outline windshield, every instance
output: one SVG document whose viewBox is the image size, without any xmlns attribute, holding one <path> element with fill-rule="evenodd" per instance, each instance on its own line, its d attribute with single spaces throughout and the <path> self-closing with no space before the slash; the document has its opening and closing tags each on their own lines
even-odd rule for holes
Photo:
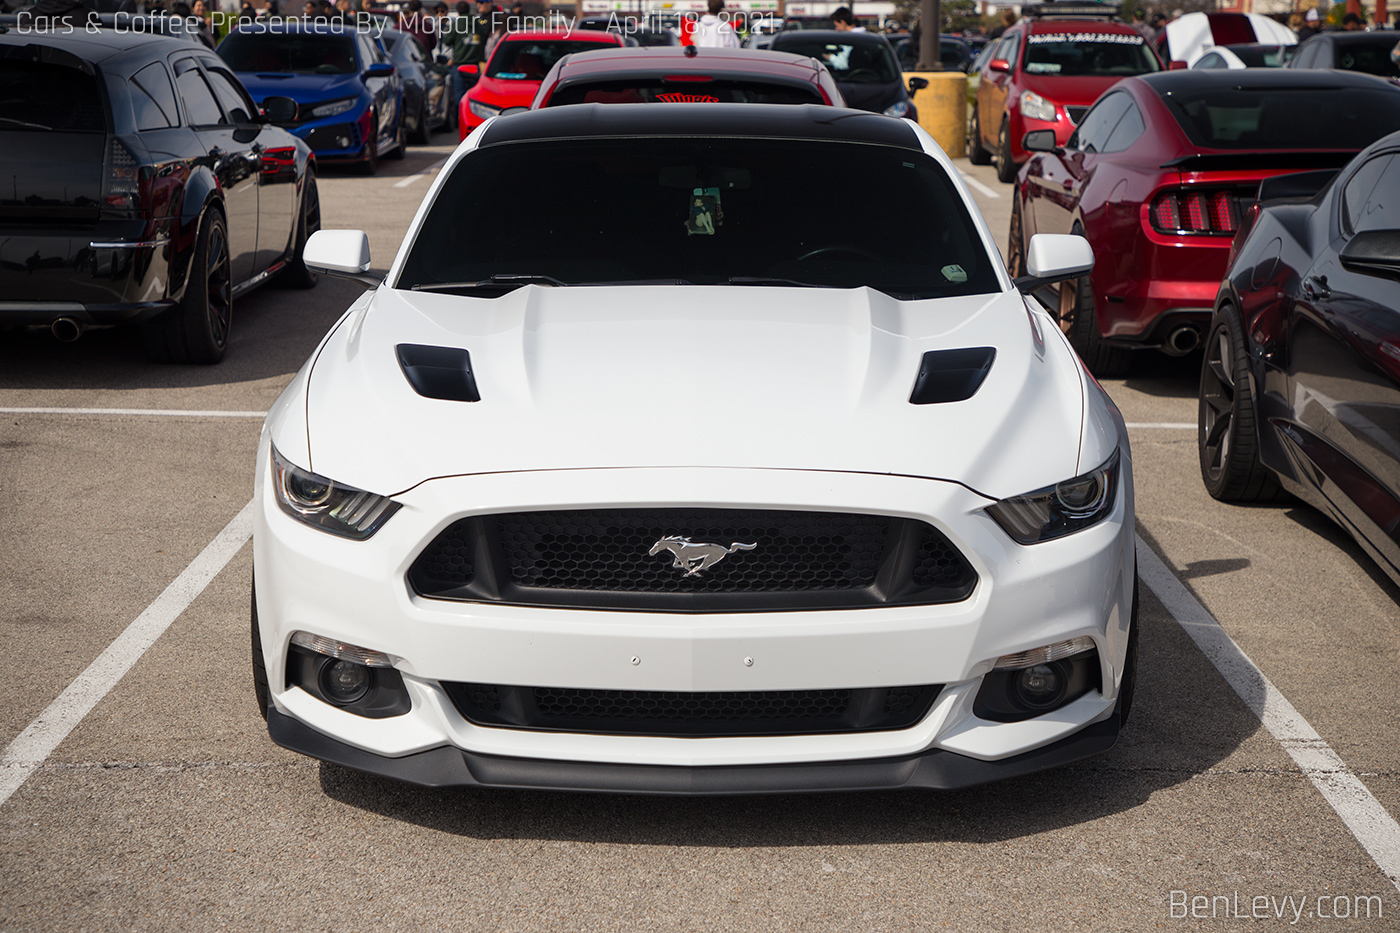
<svg viewBox="0 0 1400 933">
<path fill-rule="evenodd" d="M 1040 33 L 1027 37 L 1027 50 L 1024 71 L 1029 74 L 1069 76 L 1126 76 L 1161 71 L 1158 59 L 1147 47 L 1141 35 L 1114 33 Z"/>
<path fill-rule="evenodd" d="M 884 84 L 900 82 L 901 76 L 900 69 L 887 42 L 844 43 L 805 39 L 799 36 L 774 42 L 774 50 L 815 58 L 825 64 L 837 82 L 857 84 Z"/>
<path fill-rule="evenodd" d="M 461 160 L 438 192 L 407 256 L 397 288 L 483 281 L 495 276 L 547 276 L 563 284 L 644 282 L 699 285 L 796 283 L 833 287 L 871 286 L 906 299 L 1000 292 L 995 267 L 944 168 L 921 152 L 882 145 L 761 139 L 649 138 L 490 145 Z M 878 178 L 902 193 L 896 210 L 858 185 L 833 183 L 832 166 L 848 178 Z"/>
<path fill-rule="evenodd" d="M 567 54 L 617 47 L 614 43 L 591 42 L 568 40 L 516 40 L 502 43 L 495 51 L 491 58 L 486 76 L 509 80 L 522 80 L 541 81 L 558 60 Z"/>
<path fill-rule="evenodd" d="M 1339 69 L 1388 77 L 1400 77 L 1400 68 L 1391 57 L 1391 52 L 1394 46 L 1389 35 L 1383 35 L 1376 40 L 1361 42 L 1337 42 L 1335 67 Z"/>
<path fill-rule="evenodd" d="M 1300 87 L 1294 86 L 1241 88 L 1224 86 L 1199 90 L 1169 92 L 1162 97 L 1179 124 L 1196 145 L 1212 148 L 1243 149 L 1361 149 L 1383 136 L 1400 129 L 1400 94 L 1385 85 L 1375 88 Z M 1308 114 L 1307 120 L 1299 119 L 1299 114 Z"/>
<path fill-rule="evenodd" d="M 251 72 L 313 74 L 350 74 L 358 71 L 353 37 L 346 34 L 248 32 L 236 31 L 219 45 L 218 53 L 235 72 Z"/>
<path fill-rule="evenodd" d="M 785 104 L 824 104 L 822 97 L 814 87 L 771 83 L 752 79 L 692 80 L 701 76 L 688 76 L 685 82 L 668 81 L 659 76 L 600 81 L 582 82 L 563 87 L 551 95 L 546 107 L 585 103 L 762 103 Z"/>
</svg>

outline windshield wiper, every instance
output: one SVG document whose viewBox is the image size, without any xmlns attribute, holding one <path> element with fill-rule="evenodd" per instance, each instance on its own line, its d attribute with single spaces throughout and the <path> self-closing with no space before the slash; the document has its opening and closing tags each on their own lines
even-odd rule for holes
<svg viewBox="0 0 1400 933">
<path fill-rule="evenodd" d="M 568 283 L 546 275 L 530 274 L 497 274 L 483 280 L 472 282 L 417 284 L 411 287 L 411 290 L 428 292 L 447 291 L 458 289 L 487 288 L 492 286 L 538 284 L 563 287 L 568 287 Z"/>
<path fill-rule="evenodd" d="M 53 131 L 54 127 L 10 118 L 0 117 L 0 123 L 26 128 L 48 131 Z"/>
<path fill-rule="evenodd" d="M 736 285 L 771 285 L 819 288 L 832 287 L 785 278 L 757 276 L 732 276 L 719 284 Z"/>
</svg>

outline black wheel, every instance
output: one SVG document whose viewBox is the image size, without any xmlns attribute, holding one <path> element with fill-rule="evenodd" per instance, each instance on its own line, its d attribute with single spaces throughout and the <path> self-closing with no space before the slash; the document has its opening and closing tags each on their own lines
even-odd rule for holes
<svg viewBox="0 0 1400 933">
<path fill-rule="evenodd" d="M 1102 336 L 1097 318 L 1096 307 L 1090 275 L 1060 284 L 1060 323 L 1071 344 L 1092 373 L 1099 378 L 1112 378 L 1125 376 L 1130 369 L 1132 351 L 1108 344 Z M 1082 229 L 1076 226 L 1072 232 L 1082 236 Z"/>
<path fill-rule="evenodd" d="M 260 712 L 264 720 L 267 720 L 270 704 L 270 694 L 267 674 L 261 641 L 257 610 L 255 578 L 252 585 L 251 606 L 251 649 L 254 689 Z"/>
<path fill-rule="evenodd" d="M 395 145 L 390 153 L 385 157 L 394 160 L 401 160 L 406 157 L 407 141 L 407 132 L 402 113 L 400 109 Z"/>
<path fill-rule="evenodd" d="M 967 150 L 969 161 L 975 165 L 990 165 L 993 159 L 993 153 L 983 145 L 978 108 L 974 102 Z"/>
<path fill-rule="evenodd" d="M 1258 453 L 1258 407 L 1249 375 L 1247 349 L 1241 322 L 1230 306 L 1225 305 L 1212 318 L 1205 349 L 1199 389 L 1198 444 L 1202 478 L 1210 496 L 1223 501 L 1258 501 L 1278 498 L 1282 494 L 1276 478 L 1260 461 Z"/>
<path fill-rule="evenodd" d="M 148 357 L 155 362 L 212 364 L 220 362 L 225 354 L 230 334 L 232 306 L 232 273 L 226 222 L 218 210 L 210 209 L 202 220 L 182 302 L 178 307 L 143 325 L 143 337 Z"/>
<path fill-rule="evenodd" d="M 417 113 L 417 120 L 416 127 L 409 138 L 412 143 L 420 145 L 425 145 L 429 143 L 430 132 L 426 100 L 420 102 Z"/>
<path fill-rule="evenodd" d="M 308 237 L 320 229 L 321 223 L 318 191 L 314 173 L 308 167 L 304 183 L 304 190 L 291 251 L 286 265 L 275 281 L 279 286 L 291 288 L 306 289 L 314 287 L 318 277 L 308 269 L 304 263 L 303 254 Z"/>
<path fill-rule="evenodd" d="M 372 121 L 370 134 L 365 146 L 366 154 L 359 167 L 361 173 L 368 176 L 373 176 L 377 172 L 378 158 L 378 135 L 379 125 L 377 115 Z"/>
<path fill-rule="evenodd" d="M 1014 278 L 1027 274 L 1025 266 L 1025 246 L 1021 210 L 1021 200 L 1018 192 L 1013 191 L 1011 215 L 1007 246 L 1007 264 L 1010 275 Z"/>
<path fill-rule="evenodd" d="M 1000 132 L 997 156 L 997 179 L 1004 183 L 1010 183 L 1015 180 L 1017 172 L 1017 165 L 1012 161 L 1009 119 L 1004 119 Z"/>
<path fill-rule="evenodd" d="M 1139 615 L 1139 581 L 1135 574 L 1129 635 L 1117 705 L 1120 729 L 1127 722 L 1133 701 L 1138 663 Z"/>
</svg>

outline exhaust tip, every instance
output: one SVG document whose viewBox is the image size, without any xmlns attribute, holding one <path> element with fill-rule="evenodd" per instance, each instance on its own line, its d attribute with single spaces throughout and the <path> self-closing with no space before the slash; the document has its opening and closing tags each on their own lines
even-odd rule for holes
<svg viewBox="0 0 1400 933">
<path fill-rule="evenodd" d="M 1200 333 L 1194 326 L 1184 325 L 1170 331 L 1163 346 L 1163 351 L 1171 356 L 1184 356 L 1197 349 L 1201 340 Z"/>
<path fill-rule="evenodd" d="M 85 329 L 84 324 L 70 317 L 60 317 L 51 324 L 51 332 L 55 338 L 63 342 L 74 342 L 81 337 Z"/>
</svg>

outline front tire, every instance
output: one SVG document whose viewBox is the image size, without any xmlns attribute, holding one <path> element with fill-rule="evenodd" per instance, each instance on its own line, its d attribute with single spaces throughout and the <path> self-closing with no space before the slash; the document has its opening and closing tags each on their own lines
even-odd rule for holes
<svg viewBox="0 0 1400 933">
<path fill-rule="evenodd" d="M 1004 183 L 1010 183 L 1015 180 L 1018 168 L 1012 159 L 1012 152 L 1009 125 L 1009 117 L 1003 121 L 1000 133 L 997 155 L 997 179 Z"/>
<path fill-rule="evenodd" d="M 992 163 L 994 154 L 983 145 L 979 114 L 975 102 L 973 106 L 972 125 L 968 146 L 968 157 L 971 164 L 984 166 Z"/>
<path fill-rule="evenodd" d="M 226 221 L 218 210 L 210 209 L 202 220 L 182 302 L 178 307 L 143 325 L 142 332 L 148 358 L 155 362 L 214 364 L 220 362 L 226 353 L 231 327 L 232 305 L 232 272 Z"/>
<path fill-rule="evenodd" d="M 359 166 L 360 173 L 369 177 L 376 173 L 378 164 L 378 132 L 379 126 L 377 115 L 372 121 L 370 134 L 365 146 L 366 154 Z"/>
<path fill-rule="evenodd" d="M 1025 248 L 1021 202 L 1018 192 L 1013 190 L 1012 207 L 1007 247 L 1008 251 L 1007 262 L 1008 270 L 1013 279 L 1027 274 L 1025 266 Z"/>
<path fill-rule="evenodd" d="M 426 99 L 420 103 L 417 113 L 417 121 L 416 128 L 410 136 L 410 142 L 419 145 L 429 144 L 431 131 L 429 126 Z"/>
<path fill-rule="evenodd" d="M 1099 378 L 1115 378 L 1127 375 L 1131 367 L 1131 350 L 1113 346 L 1105 341 L 1100 331 L 1091 276 L 1087 275 L 1061 284 L 1060 323 L 1071 344 L 1091 372 Z M 1073 233 L 1083 236 L 1082 228 L 1075 226 Z"/>
<path fill-rule="evenodd" d="M 401 160 L 405 158 L 407 147 L 407 132 L 402 113 L 402 108 L 400 110 L 395 144 L 393 150 L 385 157 L 394 160 Z"/>
<path fill-rule="evenodd" d="M 308 289 L 316 286 L 317 276 L 306 267 L 303 256 L 306 243 L 312 233 L 318 232 L 321 226 L 319 199 L 315 176 L 308 166 L 305 179 L 302 202 L 298 217 L 295 238 L 286 265 L 275 281 L 279 286 L 300 289 Z"/>
<path fill-rule="evenodd" d="M 1276 478 L 1260 461 L 1258 449 L 1259 412 L 1248 370 L 1248 352 L 1241 322 L 1230 306 L 1226 305 L 1214 314 L 1208 333 L 1199 387 L 1198 446 L 1202 479 L 1210 495 L 1217 500 L 1237 502 L 1266 501 L 1277 498 L 1282 494 Z"/>
</svg>

